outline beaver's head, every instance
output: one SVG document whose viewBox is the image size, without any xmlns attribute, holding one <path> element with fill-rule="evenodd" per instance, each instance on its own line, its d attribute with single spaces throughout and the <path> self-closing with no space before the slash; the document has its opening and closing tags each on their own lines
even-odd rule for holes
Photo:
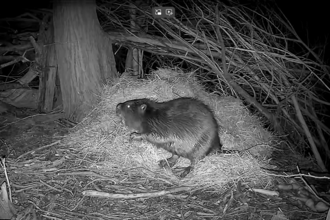
<svg viewBox="0 0 330 220">
<path fill-rule="evenodd" d="M 143 133 L 143 125 L 145 121 L 145 114 L 148 108 L 148 102 L 144 99 L 138 99 L 134 100 L 130 100 L 122 103 L 119 103 L 116 107 L 116 115 L 120 117 L 122 121 L 128 128 L 134 132 L 141 133 Z"/>
</svg>

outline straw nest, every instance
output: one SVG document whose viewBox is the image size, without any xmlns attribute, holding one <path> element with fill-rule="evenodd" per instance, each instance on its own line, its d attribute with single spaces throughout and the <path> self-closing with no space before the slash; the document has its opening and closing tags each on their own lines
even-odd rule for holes
<svg viewBox="0 0 330 220">
<path fill-rule="evenodd" d="M 271 133 L 264 129 L 256 116 L 250 114 L 241 101 L 232 97 L 220 97 L 206 93 L 197 82 L 192 73 L 188 75 L 168 69 L 159 69 L 153 73 L 153 77 L 147 80 L 138 80 L 125 76 L 120 79 L 113 85 L 105 87 L 102 96 L 102 102 L 63 140 L 66 145 L 73 145 L 86 155 L 93 155 L 92 169 L 109 176 L 114 176 L 124 172 L 129 174 L 153 178 L 159 178 L 180 185 L 200 187 L 223 187 L 227 184 L 242 180 L 256 184 L 262 184 L 270 180 L 265 172 L 261 170 L 261 166 L 267 166 L 266 160 L 270 155 L 272 151 L 270 144 L 274 139 Z M 221 128 L 219 134 L 223 144 L 223 149 L 235 149 L 242 150 L 243 154 L 216 154 L 208 156 L 198 163 L 195 170 L 185 178 L 181 180 L 170 172 L 162 169 L 158 166 L 158 161 L 171 155 L 164 150 L 158 149 L 146 142 L 128 142 L 129 132 L 120 122 L 114 113 L 117 103 L 132 99 L 145 97 L 161 101 L 165 101 L 180 97 L 194 97 L 201 100 L 210 106 L 214 112 Z M 181 158 L 176 166 L 182 167 L 189 165 L 189 160 Z"/>
</svg>

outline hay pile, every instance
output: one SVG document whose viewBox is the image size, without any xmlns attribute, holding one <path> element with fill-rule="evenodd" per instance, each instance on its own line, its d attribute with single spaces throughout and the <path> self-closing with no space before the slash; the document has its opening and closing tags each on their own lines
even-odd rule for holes
<svg viewBox="0 0 330 220">
<path fill-rule="evenodd" d="M 106 176 L 114 176 L 124 172 L 129 174 L 153 178 L 161 178 L 180 185 L 203 187 L 222 187 L 230 182 L 241 180 L 257 184 L 269 180 L 266 173 L 261 170 L 260 166 L 265 166 L 262 161 L 271 154 L 271 149 L 268 145 L 273 139 L 272 135 L 262 127 L 261 122 L 246 109 L 240 100 L 230 97 L 221 98 L 206 93 L 191 74 L 184 74 L 168 69 L 160 69 L 155 71 L 152 79 L 146 80 L 138 80 L 125 76 L 112 86 L 105 86 L 102 97 L 102 101 L 97 108 L 64 139 L 63 143 L 80 149 L 87 156 L 92 154 L 94 163 L 90 166 Z M 147 142 L 128 142 L 129 133 L 115 115 L 115 108 L 118 103 L 131 99 L 148 97 L 160 101 L 165 101 L 184 96 L 193 97 L 200 99 L 210 106 L 214 111 L 221 128 L 219 133 L 224 149 L 236 149 L 240 150 L 251 148 L 241 155 L 235 154 L 226 155 L 226 154 L 208 156 L 198 164 L 192 174 L 181 180 L 171 173 L 158 167 L 158 161 L 171 155 L 163 149 L 157 149 Z M 176 166 L 189 166 L 189 160 L 181 158 Z"/>
</svg>

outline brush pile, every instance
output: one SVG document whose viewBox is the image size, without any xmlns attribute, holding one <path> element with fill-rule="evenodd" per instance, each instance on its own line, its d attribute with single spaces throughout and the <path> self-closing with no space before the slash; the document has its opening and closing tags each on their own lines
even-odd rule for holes
<svg viewBox="0 0 330 220">
<path fill-rule="evenodd" d="M 272 152 L 271 144 L 275 142 L 273 135 L 264 129 L 261 122 L 246 109 L 240 100 L 230 97 L 221 97 L 207 94 L 197 82 L 192 73 L 187 75 L 167 69 L 160 69 L 155 71 L 151 79 L 138 81 L 128 76 L 122 77 L 115 85 L 105 87 L 100 105 L 80 124 L 76 127 L 74 131 L 66 137 L 63 143 L 78 148 L 87 155 L 94 155 L 95 160 L 92 167 L 107 176 L 114 176 L 122 172 L 145 177 L 167 179 L 171 182 L 185 186 L 208 187 L 220 188 L 234 181 L 242 180 L 257 183 L 261 181 L 268 181 L 266 173 L 262 171 L 260 167 L 263 162 Z M 115 108 L 118 103 L 131 99 L 142 98 L 150 98 L 159 101 L 166 101 L 179 97 L 194 97 L 203 101 L 212 108 L 221 127 L 219 134 L 222 141 L 224 149 L 235 149 L 243 151 L 242 156 L 236 153 L 230 154 L 210 155 L 200 162 L 192 174 L 181 180 L 168 171 L 159 168 L 158 161 L 171 155 L 164 150 L 158 149 L 146 142 L 128 142 L 129 133 L 121 123 L 115 114 Z M 187 166 L 190 162 L 186 159 L 181 158 L 177 166 Z"/>
<path fill-rule="evenodd" d="M 313 152 L 316 161 L 321 170 L 326 171 L 325 161 L 329 161 L 330 151 L 326 141 L 330 134 L 330 129 L 323 120 L 328 116 L 326 110 L 330 104 L 326 99 L 330 92 L 329 86 L 329 72 L 320 55 L 324 50 L 312 50 L 300 37 L 287 19 L 281 12 L 274 2 L 268 1 L 261 4 L 251 4 L 244 5 L 231 1 L 225 3 L 219 0 L 187 1 L 185 5 L 172 0 L 167 3 L 175 8 L 176 18 L 154 18 L 152 14 L 152 8 L 160 5 L 133 4 L 128 1 L 111 1 L 111 8 L 106 1 L 99 4 L 100 20 L 103 28 L 116 45 L 129 49 L 139 49 L 143 57 L 134 57 L 134 60 L 142 60 L 138 65 L 152 69 L 155 64 L 161 67 L 167 66 L 196 71 L 199 76 L 199 80 L 209 86 L 209 91 L 229 95 L 242 100 L 267 121 L 278 134 L 288 137 L 292 147 L 301 153 L 310 148 Z M 126 50 L 122 58 L 117 60 L 126 61 Z"/>
</svg>

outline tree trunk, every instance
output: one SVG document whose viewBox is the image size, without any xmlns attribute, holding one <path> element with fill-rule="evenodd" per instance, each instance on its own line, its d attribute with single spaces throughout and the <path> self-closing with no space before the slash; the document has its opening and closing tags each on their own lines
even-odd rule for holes
<svg viewBox="0 0 330 220">
<path fill-rule="evenodd" d="M 54 27 L 55 45 L 58 64 L 58 71 L 60 82 L 63 103 L 63 107 L 66 117 L 78 122 L 84 118 L 97 102 L 103 84 L 107 80 L 111 80 L 117 75 L 111 41 L 101 29 L 97 16 L 95 0 L 58 0 L 54 2 Z"/>
</svg>

